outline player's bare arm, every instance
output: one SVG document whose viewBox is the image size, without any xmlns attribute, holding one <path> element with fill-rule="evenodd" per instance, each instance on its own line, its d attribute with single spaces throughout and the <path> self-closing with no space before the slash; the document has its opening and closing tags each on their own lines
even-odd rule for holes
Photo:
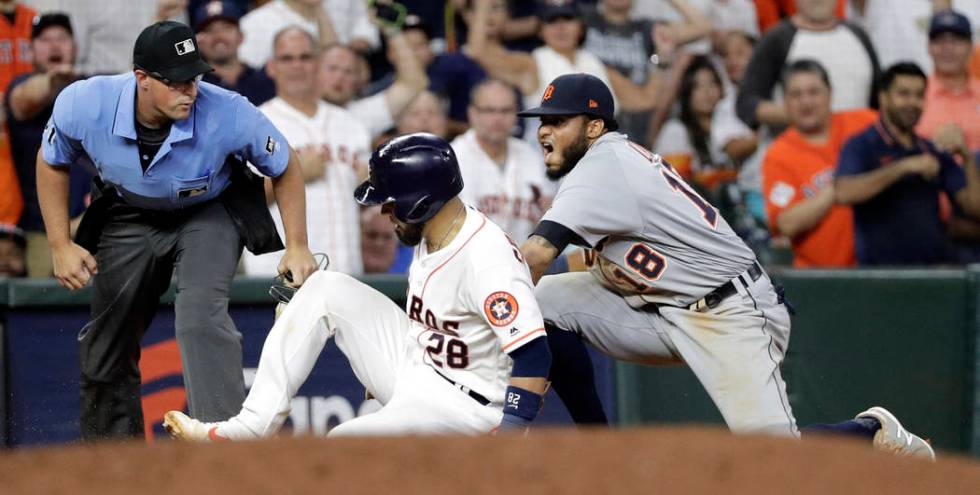
<svg viewBox="0 0 980 495">
<path fill-rule="evenodd" d="M 550 264 L 559 254 L 558 249 L 543 237 L 536 235 L 532 235 L 520 248 L 523 255 L 528 264 L 531 274 L 533 283 L 536 284 L 544 274 Z"/>
<path fill-rule="evenodd" d="M 95 258 L 84 248 L 73 242 L 69 234 L 69 216 L 68 205 L 70 173 L 68 167 L 52 167 L 43 157 L 43 151 L 39 149 L 37 157 L 37 170 L 38 198 L 42 215 L 45 223 L 47 235 L 52 251 L 54 274 L 60 285 L 71 290 L 79 289 L 87 285 L 91 276 L 97 272 L 97 264 Z"/>
<path fill-rule="evenodd" d="M 587 271 L 594 264 L 596 255 L 594 251 L 590 249 L 575 249 L 566 255 L 568 262 L 568 272 L 572 272 Z"/>
<path fill-rule="evenodd" d="M 295 285 L 301 285 L 306 278 L 316 270 L 316 263 L 308 246 L 306 227 L 306 216 L 305 193 L 301 168 L 296 152 L 290 147 L 289 154 L 289 159 L 286 170 L 278 177 L 272 179 L 272 188 L 279 207 L 285 233 L 285 241 L 286 249 L 278 268 L 280 274 L 289 272 Z"/>
</svg>

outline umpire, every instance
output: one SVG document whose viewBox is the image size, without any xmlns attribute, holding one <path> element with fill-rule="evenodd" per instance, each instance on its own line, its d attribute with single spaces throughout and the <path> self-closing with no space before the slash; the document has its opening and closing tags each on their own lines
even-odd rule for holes
<svg viewBox="0 0 980 495">
<path fill-rule="evenodd" d="M 141 340 L 156 312 L 159 300 L 176 273 L 176 328 L 190 413 L 208 422 L 236 415 L 244 399 L 241 338 L 227 312 L 229 289 L 243 246 L 262 253 L 283 248 L 266 207 L 260 179 L 250 175 L 242 160 L 247 160 L 271 180 L 286 232 L 286 250 L 278 269 L 300 284 L 316 267 L 306 241 L 304 187 L 297 157 L 274 126 L 247 99 L 199 80 L 211 67 L 203 61 L 191 28 L 168 20 L 146 28 L 135 41 L 133 73 L 95 77 L 70 85 L 58 96 L 37 157 L 38 196 L 52 252 L 55 277 L 62 286 L 75 291 L 93 281 L 91 317 L 78 335 L 81 372 L 81 431 L 83 440 L 143 436 L 139 362 Z M 68 208 L 69 165 L 90 167 L 97 175 L 95 193 L 73 240 L 69 235 Z"/>
</svg>

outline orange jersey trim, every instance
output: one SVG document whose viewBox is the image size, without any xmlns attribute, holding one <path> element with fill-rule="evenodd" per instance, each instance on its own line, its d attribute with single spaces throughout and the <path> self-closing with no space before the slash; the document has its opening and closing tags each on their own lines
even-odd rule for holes
<svg viewBox="0 0 980 495">
<path fill-rule="evenodd" d="M 419 297 L 423 297 L 429 282 L 433 275 L 455 258 L 455 257 L 473 238 L 476 234 L 480 232 L 487 222 L 487 218 L 484 216 L 481 224 L 459 248 L 445 261 L 433 270 L 427 277 L 420 295 Z"/>
</svg>

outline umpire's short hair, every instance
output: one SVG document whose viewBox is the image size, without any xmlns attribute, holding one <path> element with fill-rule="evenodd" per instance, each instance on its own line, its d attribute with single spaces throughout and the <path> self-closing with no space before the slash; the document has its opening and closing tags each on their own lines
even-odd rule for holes
<svg viewBox="0 0 980 495">
<path fill-rule="evenodd" d="M 783 88 L 786 88 L 790 78 L 800 73 L 816 73 L 828 88 L 832 90 L 832 87 L 828 73 L 822 64 L 815 60 L 811 59 L 801 59 L 793 62 L 786 66 L 783 70 L 781 79 Z"/>
<path fill-rule="evenodd" d="M 888 91 L 898 76 L 908 76 L 919 77 L 924 81 L 928 81 L 926 74 L 916 63 L 908 61 L 901 61 L 890 66 L 882 73 L 879 86 L 880 91 Z"/>
</svg>

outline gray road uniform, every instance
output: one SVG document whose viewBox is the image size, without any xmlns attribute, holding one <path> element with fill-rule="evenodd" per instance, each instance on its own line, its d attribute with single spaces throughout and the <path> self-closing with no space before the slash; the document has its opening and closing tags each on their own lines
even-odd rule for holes
<svg viewBox="0 0 980 495">
<path fill-rule="evenodd" d="M 535 232 L 559 247 L 570 243 L 592 248 L 591 272 L 575 272 L 543 277 L 535 290 L 546 323 L 576 333 L 603 352 L 618 359 L 645 364 L 683 361 L 693 370 L 721 412 L 732 431 L 799 436 L 780 370 L 789 339 L 790 318 L 769 278 L 756 261 L 754 255 L 710 204 L 697 195 L 660 157 L 631 142 L 621 133 L 609 132 L 597 140 L 562 183 L 550 209 Z"/>
</svg>

